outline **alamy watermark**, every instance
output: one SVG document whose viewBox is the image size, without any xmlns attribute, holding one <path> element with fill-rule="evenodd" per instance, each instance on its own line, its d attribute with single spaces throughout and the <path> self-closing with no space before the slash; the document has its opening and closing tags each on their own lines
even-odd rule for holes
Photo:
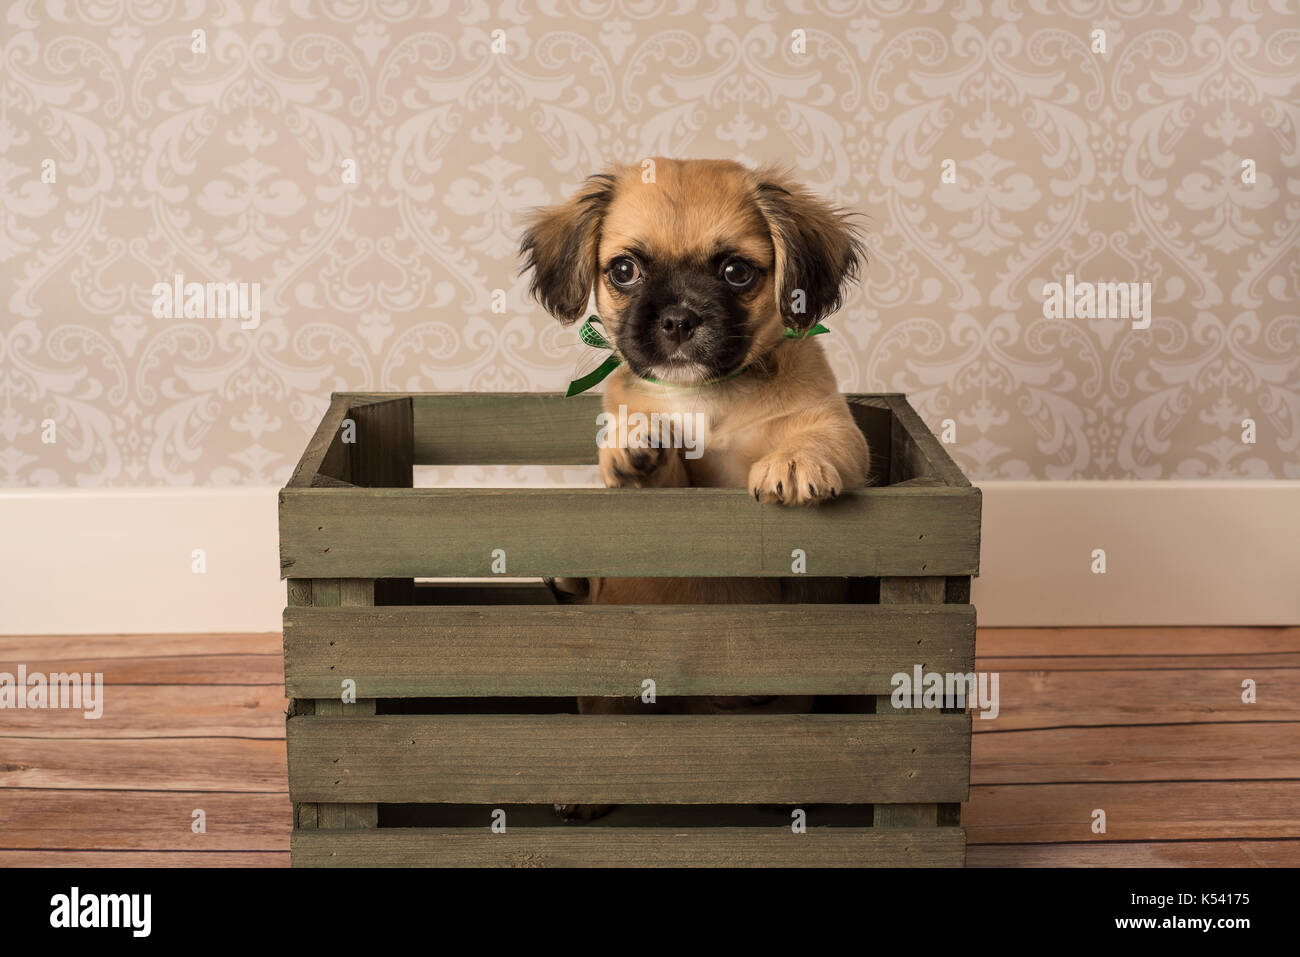
<svg viewBox="0 0 1300 957">
<path fill-rule="evenodd" d="M 260 324 L 260 282 L 186 282 L 183 273 L 175 273 L 172 283 L 158 282 L 151 288 L 154 298 L 152 313 L 155 318 L 181 319 L 186 318 L 211 319 L 237 318 L 241 320 L 240 328 L 246 330 L 256 329 Z"/>
<path fill-rule="evenodd" d="M 707 433 L 707 416 L 702 412 L 643 413 L 639 412 L 629 413 L 626 405 L 619 405 L 616 413 L 602 412 L 597 415 L 597 445 L 601 448 L 682 448 L 686 459 L 696 459 L 702 456 Z"/>
<path fill-rule="evenodd" d="M 94 720 L 101 718 L 103 713 L 103 673 L 54 673 L 28 672 L 25 665 L 19 665 L 17 673 L 0 672 L 0 709 L 60 709 L 83 710 L 85 719 Z"/>
<path fill-rule="evenodd" d="M 1138 330 L 1149 329 L 1151 320 L 1151 282 L 1121 282 L 1095 283 L 1076 280 L 1073 274 L 1067 274 L 1064 283 L 1049 282 L 1043 285 L 1043 316 L 1049 319 L 1085 319 L 1102 318 L 1131 320 L 1131 329 Z"/>
<path fill-rule="evenodd" d="M 963 709 L 969 704 L 972 711 L 978 711 L 981 719 L 995 719 L 1000 712 L 999 673 L 951 673 L 925 672 L 918 663 L 911 674 L 904 672 L 895 673 L 891 678 L 891 704 L 895 709 L 914 708 L 940 709 L 945 707 Z"/>
<path fill-rule="evenodd" d="M 132 935 L 137 938 L 148 937 L 151 932 L 151 895 L 147 893 L 119 894 L 84 894 L 74 885 L 68 894 L 57 894 L 51 897 L 50 926 L 54 928 L 127 928 L 132 930 Z"/>
</svg>

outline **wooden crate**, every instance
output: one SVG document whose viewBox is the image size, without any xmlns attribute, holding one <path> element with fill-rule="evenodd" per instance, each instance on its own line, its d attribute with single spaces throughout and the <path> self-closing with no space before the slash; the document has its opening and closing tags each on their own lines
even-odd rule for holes
<svg viewBox="0 0 1300 957">
<path fill-rule="evenodd" d="M 974 668 L 975 611 L 969 602 L 971 576 L 978 570 L 981 499 L 901 395 L 852 395 L 847 399 L 872 448 L 874 485 L 814 509 L 761 505 L 740 489 L 412 488 L 412 465 L 593 464 L 600 397 L 541 394 L 346 394 L 337 393 L 280 499 L 281 570 L 289 585 L 284 627 L 289 785 L 295 808 L 292 862 L 310 866 L 533 865 L 962 865 L 966 853 L 958 806 L 968 794 L 971 723 L 966 712 L 893 709 L 891 675 L 923 670 L 968 675 Z M 559 605 L 536 579 L 547 576 L 790 576 L 793 549 L 805 550 L 808 575 L 852 577 L 853 602 L 841 604 L 622 606 Z M 818 695 L 817 714 L 577 715 L 574 696 L 639 695 L 647 678 L 660 696 Z M 566 823 L 553 816 L 552 803 L 616 804 L 615 812 L 590 823 Z M 503 549 L 509 581 L 421 583 L 416 578 L 490 579 Z M 357 702 L 342 704 L 343 680 L 355 681 Z M 794 808 L 806 813 L 806 833 L 791 826 Z M 504 834 L 490 828 L 496 809 L 505 812 Z"/>
</svg>

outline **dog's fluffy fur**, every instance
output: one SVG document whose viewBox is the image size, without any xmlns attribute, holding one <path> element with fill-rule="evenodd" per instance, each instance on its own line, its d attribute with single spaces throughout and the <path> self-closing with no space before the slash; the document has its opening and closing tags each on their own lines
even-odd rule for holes
<svg viewBox="0 0 1300 957">
<path fill-rule="evenodd" d="M 839 307 L 844 290 L 866 259 L 861 241 L 846 214 L 820 201 L 779 169 L 750 170 L 731 161 L 654 159 L 654 181 L 644 181 L 641 167 L 618 167 L 591 177 L 569 201 L 537 212 L 522 238 L 521 253 L 532 275 L 530 292 L 560 321 L 571 324 L 585 314 L 593 286 L 599 315 L 623 363 L 608 379 L 604 405 L 608 412 L 705 414 L 707 431 L 700 458 L 687 459 L 679 448 L 600 448 L 601 479 L 610 487 L 746 487 L 759 502 L 793 506 L 820 504 L 867 483 L 870 452 L 841 395 L 817 338 L 787 339 L 785 328 L 804 332 Z M 804 601 L 842 598 L 842 579 L 649 579 L 603 578 L 567 586 L 593 603 L 625 604 Z M 727 698 L 669 703 L 671 710 L 724 711 L 743 706 L 765 710 L 804 710 L 804 704 L 789 698 L 762 702 Z M 620 699 L 581 699 L 583 713 L 647 709 Z"/>
</svg>

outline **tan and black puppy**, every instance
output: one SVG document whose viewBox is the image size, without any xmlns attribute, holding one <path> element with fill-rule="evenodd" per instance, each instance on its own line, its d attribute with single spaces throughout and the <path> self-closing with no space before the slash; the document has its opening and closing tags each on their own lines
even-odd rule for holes
<svg viewBox="0 0 1300 957">
<path fill-rule="evenodd" d="M 816 338 L 791 338 L 786 330 L 802 335 L 840 305 L 844 288 L 855 277 L 866 254 L 845 213 L 826 204 L 774 168 L 752 171 L 732 161 L 655 159 L 653 182 L 644 181 L 641 167 L 616 168 L 591 177 L 568 202 L 537 212 L 521 240 L 521 254 L 532 275 L 530 292 L 558 319 L 569 324 L 585 316 L 594 287 L 597 312 L 622 363 L 607 381 L 604 408 L 609 412 L 703 415 L 702 455 L 688 459 L 679 448 L 600 448 L 600 472 L 607 487 L 747 487 L 758 502 L 795 506 L 820 503 L 867 482 L 870 455 Z M 613 604 L 834 600 L 815 579 L 591 579 L 585 600 Z M 678 700 L 672 709 L 726 711 L 743 704 L 765 710 L 806 710 L 806 703 L 780 697 L 763 703 L 726 699 Z M 581 699 L 582 712 L 639 710 L 621 699 Z"/>
<path fill-rule="evenodd" d="M 597 311 L 624 363 L 608 380 L 605 410 L 626 406 L 629 412 L 705 412 L 708 430 L 701 457 L 689 460 L 677 449 L 600 448 L 598 457 L 606 485 L 748 487 L 760 502 L 800 505 L 835 498 L 839 491 L 866 484 L 869 454 L 816 338 L 787 338 L 785 331 L 805 332 L 840 306 L 844 286 L 856 276 L 865 252 L 847 217 L 774 170 L 751 171 L 731 161 L 655 159 L 655 181 L 643 182 L 640 167 L 620 168 L 591 177 L 570 201 L 538 212 L 520 243 L 526 267 L 533 270 L 530 292 L 556 317 L 569 324 L 584 316 L 594 287 Z"/>
</svg>

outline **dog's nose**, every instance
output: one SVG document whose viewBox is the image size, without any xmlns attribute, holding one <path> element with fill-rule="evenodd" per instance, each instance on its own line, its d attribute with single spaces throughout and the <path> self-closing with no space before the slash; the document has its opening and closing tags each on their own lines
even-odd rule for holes
<svg viewBox="0 0 1300 957">
<path fill-rule="evenodd" d="M 674 341 L 679 345 L 685 342 L 692 336 L 695 329 L 700 325 L 701 319 L 696 313 L 683 306 L 671 306 L 662 310 L 660 314 L 661 327 L 665 335 L 670 341 Z"/>
</svg>

